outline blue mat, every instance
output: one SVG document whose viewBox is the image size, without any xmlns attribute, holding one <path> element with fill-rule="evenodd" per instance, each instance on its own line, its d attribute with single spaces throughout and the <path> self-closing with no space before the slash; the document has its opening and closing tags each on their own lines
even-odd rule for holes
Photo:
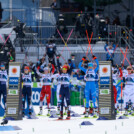
<svg viewBox="0 0 134 134">
<path fill-rule="evenodd" d="M 12 131 L 21 130 L 19 127 L 15 126 L 0 126 L 0 131 Z"/>
</svg>

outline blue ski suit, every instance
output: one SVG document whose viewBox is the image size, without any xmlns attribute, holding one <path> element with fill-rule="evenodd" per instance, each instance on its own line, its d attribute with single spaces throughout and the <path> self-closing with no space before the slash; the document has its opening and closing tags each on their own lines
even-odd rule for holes
<svg viewBox="0 0 134 134">
<path fill-rule="evenodd" d="M 86 104 L 86 108 L 89 108 L 89 104 L 90 96 L 92 97 L 93 105 L 94 108 L 96 108 L 96 92 L 95 77 L 97 72 L 99 68 L 99 64 L 97 59 L 95 59 L 96 64 L 97 62 L 97 67 L 94 69 L 86 69 L 81 66 L 82 64 L 82 62 L 79 63 L 79 69 L 81 69 L 84 73 L 85 71 L 85 78 L 86 82 L 85 91 Z"/>
</svg>

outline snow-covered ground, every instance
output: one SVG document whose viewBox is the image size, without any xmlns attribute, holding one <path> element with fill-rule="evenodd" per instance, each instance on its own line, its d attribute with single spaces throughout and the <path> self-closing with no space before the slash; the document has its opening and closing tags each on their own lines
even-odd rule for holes
<svg viewBox="0 0 134 134">
<path fill-rule="evenodd" d="M 51 119 L 48 117 L 42 116 L 37 118 L 40 118 L 38 119 L 24 119 L 21 121 L 9 121 L 8 125 L 17 126 L 21 128 L 23 130 L 17 131 L 10 131 L 0 132 L 0 134 L 134 134 L 134 117 L 130 117 L 129 119 L 124 120 L 120 120 L 104 121 L 96 121 L 96 119 L 81 119 L 81 117 L 75 118 L 71 118 L 71 120 L 70 121 L 64 120 L 66 121 L 56 121 L 56 119 Z M 84 108 L 80 107 L 72 107 L 72 111 L 76 112 L 74 113 L 82 114 L 84 110 Z M 87 126 L 83 126 L 79 125 L 84 121 L 89 121 L 94 125 Z M 39 107 L 35 106 L 34 109 L 36 113 L 36 115 L 39 111 Z M 44 109 L 44 114 L 46 114 L 47 110 L 48 109 Z M 0 122 L 2 121 L 1 119 Z"/>
</svg>

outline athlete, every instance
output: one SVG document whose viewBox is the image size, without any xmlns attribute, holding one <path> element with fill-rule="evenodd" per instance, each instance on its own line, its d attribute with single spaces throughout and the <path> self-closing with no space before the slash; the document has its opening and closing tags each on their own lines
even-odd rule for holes
<svg viewBox="0 0 134 134">
<path fill-rule="evenodd" d="M 61 85 L 60 79 L 60 75 L 61 74 L 57 73 L 53 75 L 54 77 L 54 85 L 56 85 L 56 89 L 57 103 L 57 109 L 58 113 L 57 113 L 59 116 L 60 112 L 60 101 L 59 96 Z"/>
<path fill-rule="evenodd" d="M 132 115 L 134 115 L 134 75 L 133 70 L 131 66 L 128 66 L 127 69 L 128 73 L 126 77 L 125 78 L 125 88 L 123 92 L 124 96 L 124 101 L 125 115 L 128 115 L 128 111 L 130 110 L 130 112 L 132 107 Z"/>
<path fill-rule="evenodd" d="M 69 67 L 66 65 L 64 65 L 62 69 L 62 74 L 60 75 L 60 79 L 61 85 L 60 92 L 59 96 L 60 94 L 60 108 L 61 106 L 60 111 L 60 115 L 59 119 L 63 119 L 63 113 L 64 99 L 65 97 L 67 104 L 67 112 L 68 110 L 67 114 L 67 118 L 65 119 L 70 119 L 70 92 L 69 88 L 70 82 L 70 76 L 67 72 L 67 71 Z"/>
<path fill-rule="evenodd" d="M 83 67 L 82 66 L 82 62 L 79 63 L 79 67 L 85 74 L 85 78 L 84 78 L 86 82 L 85 92 L 86 104 L 86 112 L 85 117 L 88 117 L 89 113 L 89 102 L 90 96 L 92 97 L 93 105 L 94 113 L 94 117 L 98 116 L 97 115 L 97 111 L 96 100 L 96 90 L 95 81 L 95 77 L 99 67 L 99 64 L 97 59 L 94 55 L 93 57 L 93 61 L 94 59 L 97 65 L 96 68 L 93 68 L 93 63 L 91 62 L 88 63 L 88 69 L 86 69 Z"/>
<path fill-rule="evenodd" d="M 22 80 L 23 84 L 22 95 L 22 101 L 23 107 L 22 111 L 23 109 L 22 113 L 24 117 L 25 113 L 25 106 L 26 98 L 27 98 L 29 110 L 29 115 L 33 114 L 32 113 L 32 101 L 31 103 L 32 90 L 31 86 L 32 82 L 32 74 L 31 74 L 29 66 L 25 66 L 24 69 L 24 73 L 22 73 Z"/>
<path fill-rule="evenodd" d="M 44 98 L 46 95 L 47 104 L 48 108 L 48 112 L 47 116 L 50 116 L 50 106 L 51 92 L 52 78 L 53 78 L 51 74 L 50 73 L 50 69 L 47 67 L 44 68 L 44 73 L 41 73 L 37 72 L 40 77 L 41 77 L 41 81 L 43 84 L 40 95 L 40 110 L 39 115 L 42 115 L 43 113 L 42 109 L 43 105 Z"/>
<path fill-rule="evenodd" d="M 6 84 L 7 80 L 8 77 L 7 72 L 5 68 L 5 66 L 6 65 L 2 64 L 0 66 L 0 102 L 1 100 L 1 95 L 3 95 L 4 104 L 4 108 L 6 111 L 6 98 L 7 94 L 6 90 L 7 90 Z"/>
</svg>

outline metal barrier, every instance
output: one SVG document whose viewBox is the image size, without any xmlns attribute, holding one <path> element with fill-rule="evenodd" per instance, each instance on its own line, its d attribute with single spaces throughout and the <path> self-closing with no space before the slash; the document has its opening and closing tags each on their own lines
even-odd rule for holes
<svg viewBox="0 0 134 134">
<path fill-rule="evenodd" d="M 7 21 L 5 22 L 11 21 L 16 24 L 17 24 L 17 21 L 20 20 L 20 21 L 25 23 L 26 21 L 26 16 L 25 18 L 26 14 L 26 9 L 4 9 L 3 13 L 3 17 L 2 21 Z"/>
<path fill-rule="evenodd" d="M 60 57 L 60 62 L 63 64 L 68 61 L 71 57 L 71 54 L 74 54 L 76 58 L 75 59 L 75 63 L 77 67 L 79 63 L 83 56 L 85 56 L 87 50 L 88 44 L 86 44 L 83 46 L 77 45 L 77 47 L 73 45 L 70 44 L 67 50 L 66 46 L 63 52 L 63 50 L 64 46 L 60 47 L 58 45 L 57 50 L 57 54 L 62 54 L 61 59 Z M 31 61 L 35 63 L 37 62 L 37 60 L 43 57 L 45 53 L 45 46 L 41 45 L 43 46 L 37 47 L 28 47 L 26 48 L 26 52 L 21 53 L 21 49 L 20 47 L 16 47 L 16 60 L 23 63 L 24 60 L 26 62 Z M 98 60 L 101 61 L 105 61 L 106 59 L 106 51 L 105 53 L 103 44 L 91 44 L 93 50 L 93 54 L 98 57 Z M 121 61 L 125 58 L 124 57 L 120 51 L 118 47 L 114 55 L 114 64 L 115 64 L 121 65 Z M 129 61 L 131 56 L 130 52 L 128 50 L 127 57 Z M 89 59 L 92 59 L 92 56 L 89 50 L 88 58 L 89 56 Z M 126 59 L 124 64 L 125 66 L 129 65 Z M 125 49 L 122 48 L 124 53 L 125 53 Z M 47 62 L 48 64 L 48 59 Z"/>
<path fill-rule="evenodd" d="M 54 25 L 56 24 L 59 13 L 59 11 L 55 10 L 54 10 L 51 8 L 42 8 L 34 9 L 24 8 L 22 9 L 4 9 L 3 13 L 3 17 L 2 22 L 7 21 L 7 22 L 10 21 L 14 22 L 16 24 L 18 20 L 25 23 L 29 26 L 43 26 L 41 25 L 49 26 Z"/>
</svg>

